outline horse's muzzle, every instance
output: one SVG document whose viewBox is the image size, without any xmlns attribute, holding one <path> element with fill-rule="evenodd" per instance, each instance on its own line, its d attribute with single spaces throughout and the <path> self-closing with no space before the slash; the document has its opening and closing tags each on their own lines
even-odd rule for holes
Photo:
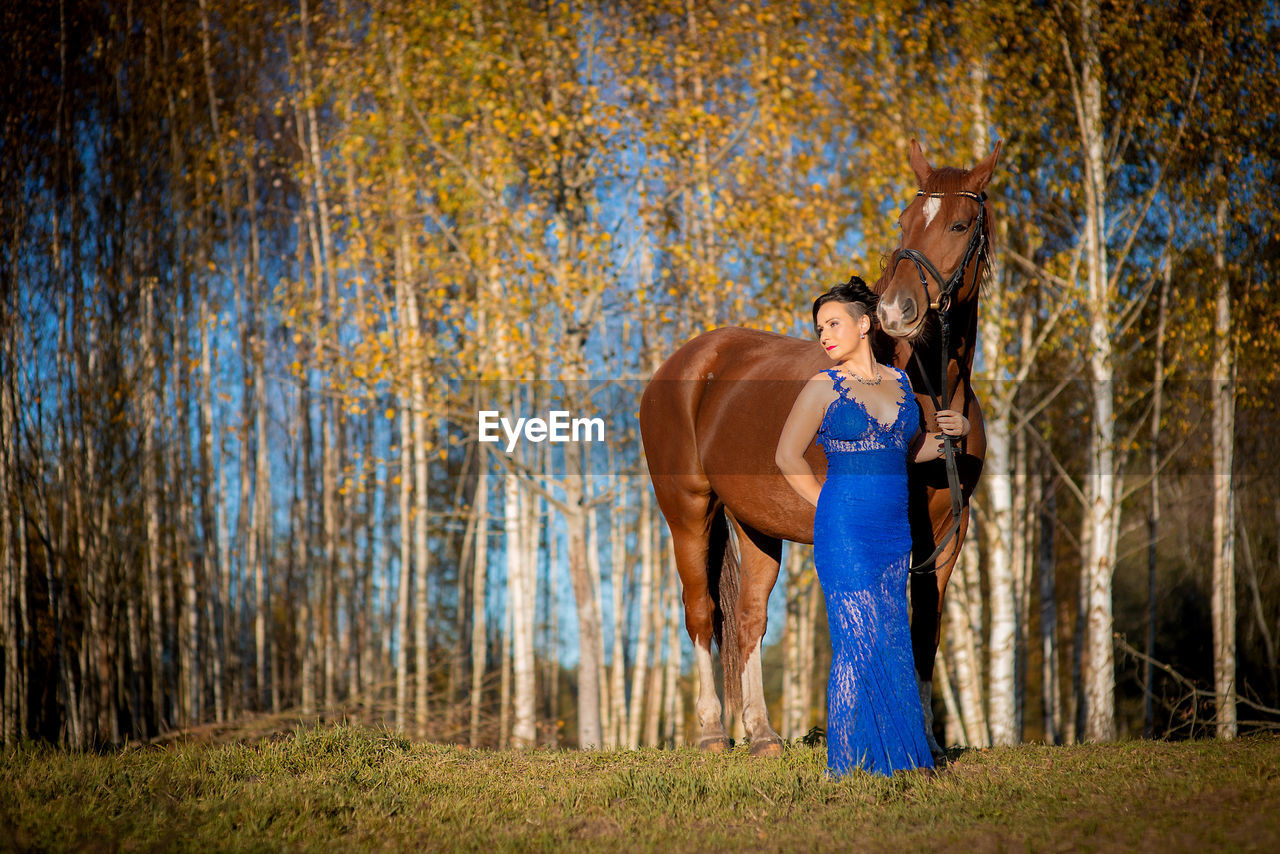
<svg viewBox="0 0 1280 854">
<path fill-rule="evenodd" d="M 911 338 L 919 334 L 922 327 L 923 315 L 915 298 L 906 295 L 902 295 L 890 300 L 881 299 L 877 308 L 877 314 L 881 327 L 886 333 L 895 338 Z"/>
</svg>

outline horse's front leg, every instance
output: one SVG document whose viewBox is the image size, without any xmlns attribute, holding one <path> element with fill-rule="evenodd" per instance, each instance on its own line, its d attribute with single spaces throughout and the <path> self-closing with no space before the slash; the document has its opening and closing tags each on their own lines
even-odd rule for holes
<svg viewBox="0 0 1280 854">
<path fill-rule="evenodd" d="M 737 607 L 739 649 L 746 653 L 742 671 L 743 724 L 750 742 L 750 751 L 752 756 L 777 756 L 783 753 L 783 740 L 771 726 L 764 696 L 762 669 L 762 643 L 766 628 L 768 598 L 778 576 L 781 553 L 781 541 L 744 527 L 734 519 L 733 524 L 739 545 L 741 578 Z"/>
<path fill-rule="evenodd" d="M 946 587 L 957 560 L 967 529 L 969 510 L 967 504 L 962 511 L 959 527 L 951 543 L 938 558 L 936 572 L 928 574 L 912 574 L 911 579 L 911 633 L 917 684 L 923 711 L 927 744 L 935 759 L 943 756 L 946 751 L 937 742 L 933 732 L 932 693 L 936 654 L 940 643 L 943 602 Z M 941 539 L 945 534 L 945 528 L 940 532 L 935 532 L 935 539 Z"/>
</svg>

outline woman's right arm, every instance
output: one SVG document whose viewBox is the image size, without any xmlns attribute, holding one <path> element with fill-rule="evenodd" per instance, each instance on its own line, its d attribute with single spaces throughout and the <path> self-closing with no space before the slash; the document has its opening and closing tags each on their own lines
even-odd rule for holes
<svg viewBox="0 0 1280 854">
<path fill-rule="evenodd" d="M 806 500 L 816 506 L 821 489 L 821 484 L 804 458 L 804 452 L 813 441 L 832 396 L 829 382 L 823 373 L 808 381 L 798 396 L 783 427 L 775 456 L 777 466 L 794 490 Z"/>
</svg>

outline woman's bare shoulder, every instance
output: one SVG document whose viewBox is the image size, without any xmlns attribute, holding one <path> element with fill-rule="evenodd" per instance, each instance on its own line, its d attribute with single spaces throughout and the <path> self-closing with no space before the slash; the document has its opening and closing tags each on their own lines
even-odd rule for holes
<svg viewBox="0 0 1280 854">
<path fill-rule="evenodd" d="M 818 372 L 807 380 L 807 385 L 815 385 L 830 386 L 834 382 L 829 369 Z"/>
<path fill-rule="evenodd" d="M 834 384 L 833 379 L 828 371 L 823 371 L 814 375 L 807 381 L 799 396 L 799 400 L 824 407 L 838 396 Z"/>
</svg>

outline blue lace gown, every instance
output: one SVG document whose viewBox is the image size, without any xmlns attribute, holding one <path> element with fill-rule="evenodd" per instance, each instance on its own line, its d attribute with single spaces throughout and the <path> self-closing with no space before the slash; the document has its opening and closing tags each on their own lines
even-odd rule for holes
<svg viewBox="0 0 1280 854">
<path fill-rule="evenodd" d="M 839 397 L 828 406 L 816 436 L 828 460 L 828 472 L 817 506 L 814 537 L 814 560 L 826 601 L 833 655 L 828 687 L 827 743 L 829 771 L 836 778 L 858 768 L 890 776 L 895 770 L 934 766 L 924 732 L 924 721 L 912 661 L 906 590 L 911 544 L 907 510 L 907 446 L 919 428 L 919 414 L 905 374 L 895 369 L 902 397 L 894 423 L 886 426 L 869 413 L 844 384 L 844 377 L 835 369 L 828 371 Z"/>
</svg>

